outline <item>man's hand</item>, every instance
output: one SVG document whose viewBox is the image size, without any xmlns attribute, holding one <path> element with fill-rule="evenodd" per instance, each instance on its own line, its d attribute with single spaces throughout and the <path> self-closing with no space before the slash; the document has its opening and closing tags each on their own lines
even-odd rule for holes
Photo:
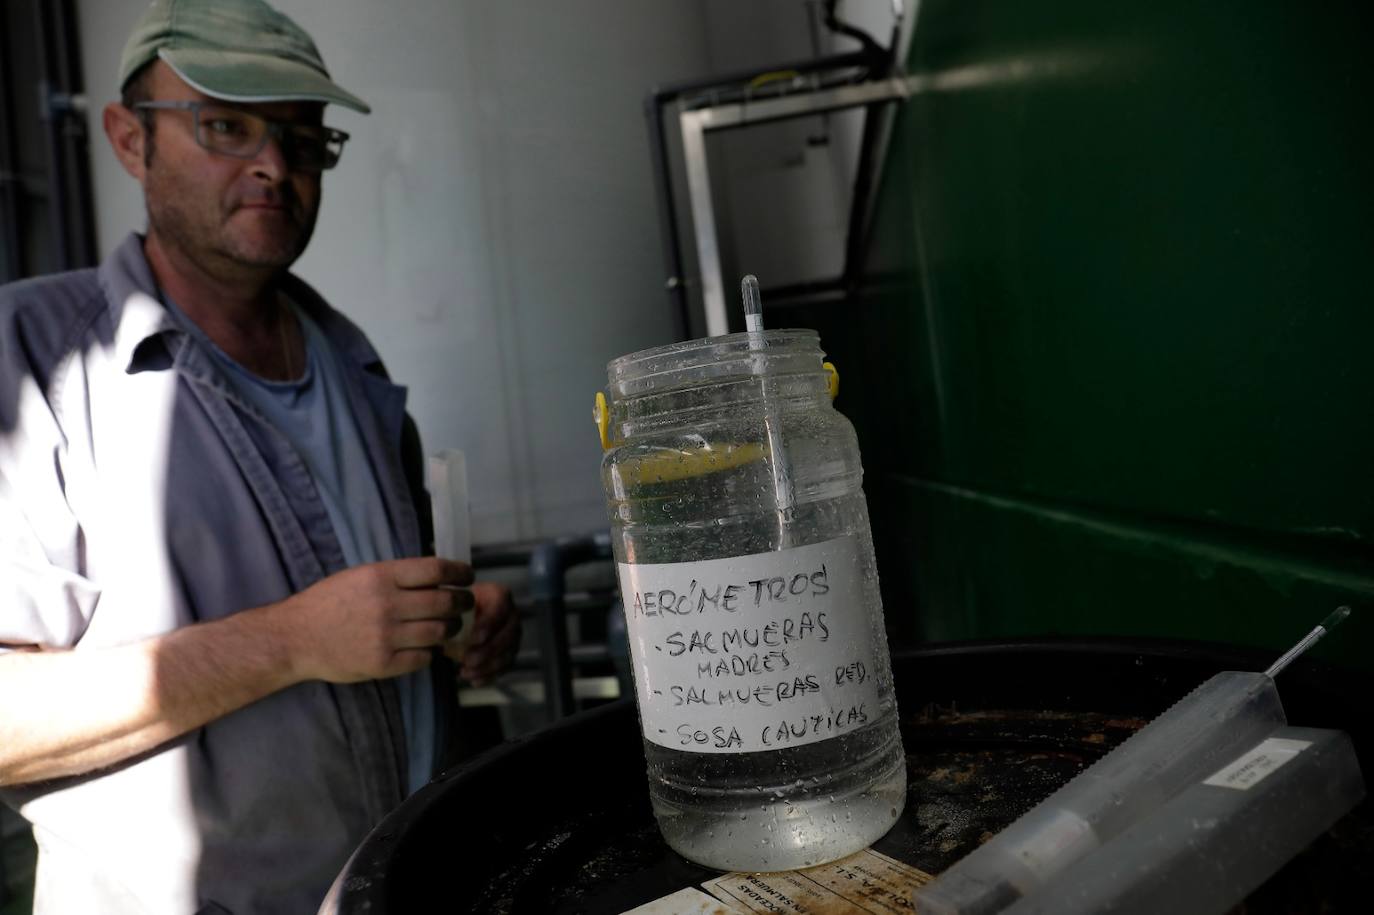
<svg viewBox="0 0 1374 915">
<path fill-rule="evenodd" d="M 308 679 L 347 682 L 396 676 L 428 665 L 433 651 L 456 631 L 461 612 L 473 605 L 471 567 L 431 557 L 364 565 L 338 573 L 281 602 L 250 609 L 135 642 L 80 650 L 26 650 L 0 654 L 0 785 L 21 784 L 88 772 L 127 760 L 275 692 Z M 510 636 L 499 608 L 479 613 L 479 627 L 485 621 L 487 651 L 500 654 Z"/>
<path fill-rule="evenodd" d="M 431 649 L 442 645 L 458 630 L 461 612 L 473 606 L 473 592 L 460 589 L 472 582 L 472 569 L 466 564 L 430 557 L 389 561 L 350 568 L 329 577 L 269 609 L 289 651 L 291 667 L 298 678 L 344 683 L 397 676 L 421 669 L 431 661 Z"/>
<path fill-rule="evenodd" d="M 472 585 L 471 591 L 476 603 L 471 633 L 463 634 L 445 644 L 445 653 L 461 664 L 461 676 L 478 686 L 484 686 L 510 666 L 520 642 L 521 622 L 512 600 L 509 588 L 500 584 L 489 582 L 479 582 Z"/>
</svg>

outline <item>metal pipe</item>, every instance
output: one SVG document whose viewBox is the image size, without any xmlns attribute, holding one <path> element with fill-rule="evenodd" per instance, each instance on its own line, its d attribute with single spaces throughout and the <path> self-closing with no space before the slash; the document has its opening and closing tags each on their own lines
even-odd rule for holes
<svg viewBox="0 0 1374 915">
<path fill-rule="evenodd" d="M 650 97 L 667 102 L 689 93 L 715 89 L 732 88 L 748 83 L 760 74 L 784 71 L 794 71 L 800 74 L 854 67 L 870 67 L 880 62 L 885 55 L 877 57 L 863 50 L 819 58 L 809 58 L 767 66 L 735 71 L 725 75 L 685 80 L 654 88 L 650 93 Z"/>
<path fill-rule="evenodd" d="M 652 94 L 645 98 L 645 111 L 648 125 L 652 170 L 660 220 L 661 241 L 668 274 L 664 285 L 668 297 L 675 340 L 689 339 L 690 327 L 676 210 L 671 185 L 669 156 L 663 129 L 662 105 L 657 96 Z"/>
<path fill-rule="evenodd" d="M 838 19 L 836 12 L 836 7 L 838 0 L 828 0 L 825 5 L 824 24 L 833 32 L 860 42 L 864 50 L 868 53 L 885 57 L 891 56 L 871 36 L 859 29 Z"/>
<path fill-rule="evenodd" d="M 608 559 L 612 555 L 609 532 L 600 532 L 588 536 L 552 540 L 537 545 L 531 552 L 528 566 L 531 598 L 540 627 L 540 649 L 545 689 L 546 706 L 551 722 L 574 712 L 573 669 L 567 634 L 565 575 L 570 567 L 595 559 Z"/>
</svg>

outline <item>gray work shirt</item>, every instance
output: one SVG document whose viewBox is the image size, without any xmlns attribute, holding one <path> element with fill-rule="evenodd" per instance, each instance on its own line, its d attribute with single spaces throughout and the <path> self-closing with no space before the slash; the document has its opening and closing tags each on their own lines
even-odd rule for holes
<svg viewBox="0 0 1374 915">
<path fill-rule="evenodd" d="M 283 599 L 345 566 L 344 556 L 310 473 L 286 440 L 236 393 L 205 346 L 162 304 L 138 236 L 132 234 L 100 268 L 32 280 L 0 288 L 0 642 L 87 650 L 138 640 Z M 134 760 L 94 774 L 4 790 L 2 797 L 33 822 L 39 849 L 35 912 L 190 913 L 216 904 L 229 912 L 313 912 L 347 857 L 373 824 L 404 797 L 407 760 L 395 685 L 389 680 L 341 686 L 312 681 L 281 691 Z M 400 555 L 420 555 L 427 522 L 417 439 L 404 413 L 404 390 L 390 382 L 364 335 L 298 279 L 286 277 L 282 290 L 317 323 L 339 355 L 351 405 L 374 468 Z M 433 671 L 439 732 L 446 737 L 451 715 L 451 668 Z"/>
</svg>

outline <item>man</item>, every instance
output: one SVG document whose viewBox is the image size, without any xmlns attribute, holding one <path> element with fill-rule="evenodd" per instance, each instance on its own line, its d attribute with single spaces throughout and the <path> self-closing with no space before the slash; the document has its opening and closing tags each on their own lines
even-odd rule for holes
<svg viewBox="0 0 1374 915">
<path fill-rule="evenodd" d="M 462 610 L 477 606 L 462 675 L 483 683 L 508 664 L 519 634 L 506 590 L 473 584 L 470 567 L 422 556 L 428 508 L 420 478 L 418 438 L 404 413 L 404 391 L 390 383 L 365 336 L 287 269 L 307 246 L 320 205 L 321 172 L 336 164 L 345 136 L 321 122 L 326 102 L 368 112 L 367 104 L 333 84 L 309 36 L 260 0 L 157 0 L 132 32 L 121 66 L 122 102 L 104 109 L 103 126 L 119 162 L 144 188 L 148 234 L 130 236 L 101 267 L 0 288 L 0 787 L 34 825 L 39 849 L 36 912 L 314 912 L 347 857 L 374 824 L 445 762 L 454 703 L 453 671 L 438 650 L 454 636 Z"/>
</svg>

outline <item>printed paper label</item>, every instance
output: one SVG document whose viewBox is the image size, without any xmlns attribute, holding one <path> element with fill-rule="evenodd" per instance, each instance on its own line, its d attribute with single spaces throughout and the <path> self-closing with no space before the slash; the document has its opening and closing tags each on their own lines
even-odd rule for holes
<svg viewBox="0 0 1374 915">
<path fill-rule="evenodd" d="M 879 694 L 873 635 L 863 597 L 862 572 L 856 538 L 847 537 L 768 553 L 697 562 L 652 564 L 618 564 L 632 653 L 642 729 L 647 739 L 659 745 L 688 752 L 713 753 L 755 752 L 802 746 L 854 731 L 878 715 Z"/>
<path fill-rule="evenodd" d="M 1204 781 L 1204 784 L 1247 791 L 1312 744 L 1308 741 L 1283 738 L 1268 738 Z"/>
<path fill-rule="evenodd" d="M 934 879 L 930 874 L 868 848 L 829 864 L 791 871 L 771 873 L 729 873 L 701 884 L 711 897 L 691 887 L 626 912 L 621 915 L 741 915 L 787 913 L 798 915 L 837 915 L 841 913 L 865 913 L 869 915 L 910 915 L 914 910 L 912 892 Z"/>
<path fill-rule="evenodd" d="M 870 913 L 874 915 L 910 915 L 914 910 L 912 895 L 916 888 L 932 881 L 931 875 L 870 849 L 829 864 L 788 872 L 755 874 L 731 873 L 702 885 L 717 898 L 752 913 L 796 913 L 800 915 L 830 915 L 841 912 Z"/>
</svg>

